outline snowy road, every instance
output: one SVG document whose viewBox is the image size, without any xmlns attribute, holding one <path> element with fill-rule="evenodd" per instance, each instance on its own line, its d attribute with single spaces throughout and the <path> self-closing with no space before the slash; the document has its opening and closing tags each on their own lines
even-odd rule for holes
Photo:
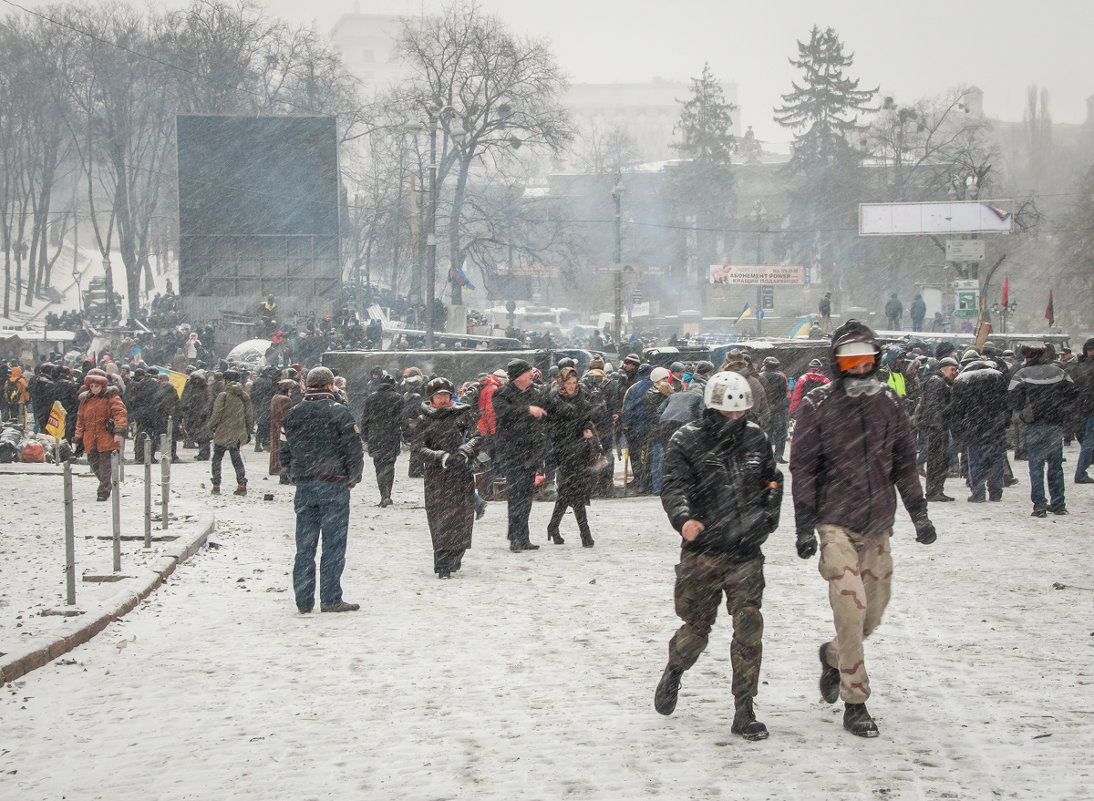
<svg viewBox="0 0 1094 801">
<path fill-rule="evenodd" d="M 291 489 L 263 479 L 265 454 L 247 453 L 252 492 L 247 498 L 199 496 L 207 463 L 176 464 L 172 485 L 193 497 L 177 508 L 216 510 L 218 545 L 188 562 L 144 604 L 86 645 L 0 690 L 0 799 L 480 799 L 785 798 L 872 799 L 1090 798 L 1094 747 L 1094 539 L 1091 535 L 1094 489 L 1067 484 L 1070 517 L 1030 520 L 1025 463 L 1015 465 L 1022 482 L 999 504 L 970 505 L 954 479 L 947 489 L 962 500 L 931 508 L 941 536 L 933 547 L 918 546 L 907 518 L 897 519 L 894 596 L 887 617 L 867 647 L 880 739 L 863 741 L 841 730 L 841 708 L 819 701 L 816 647 L 831 631 L 825 588 L 815 565 L 795 557 L 788 495 L 783 525 L 768 543 L 764 671 L 756 712 L 772 732 L 768 741 L 749 744 L 730 734 L 729 621 L 718 621 L 708 651 L 685 677 L 679 707 L 670 719 L 655 714 L 651 701 L 673 631 L 672 572 L 679 550 L 657 499 L 595 502 L 590 515 L 597 548 L 581 549 L 571 516 L 562 530 L 568 544 L 513 555 L 505 546 L 504 504 L 491 504 L 456 580 L 434 579 L 418 481 L 405 479 L 405 457 L 399 461 L 394 507 L 380 511 L 368 461 L 365 483 L 354 492 L 344 597 L 363 604 L 358 614 L 298 616 L 290 592 L 292 533 Z M 535 504 L 532 539 L 542 544 L 550 506 Z"/>
</svg>

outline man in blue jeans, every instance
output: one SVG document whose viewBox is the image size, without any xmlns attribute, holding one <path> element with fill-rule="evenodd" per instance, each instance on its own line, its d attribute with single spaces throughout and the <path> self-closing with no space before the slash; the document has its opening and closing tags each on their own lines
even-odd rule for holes
<svg viewBox="0 0 1094 801">
<path fill-rule="evenodd" d="M 1075 484 L 1094 484 L 1094 477 L 1089 476 L 1087 471 L 1094 460 L 1094 337 L 1084 343 L 1081 355 L 1070 372 L 1078 390 L 1079 396 L 1077 403 L 1077 429 L 1081 434 L 1081 446 L 1077 461 L 1074 478 Z"/>
<path fill-rule="evenodd" d="M 1064 426 L 1078 397 L 1078 391 L 1071 377 L 1057 364 L 1053 363 L 1054 353 L 1051 345 L 1038 343 L 1022 346 L 1027 363 L 1012 376 L 1008 389 L 1012 409 L 1018 412 L 1019 418 L 1027 424 L 1026 443 L 1034 517 L 1043 518 L 1050 512 L 1057 515 L 1067 514 L 1064 489 L 1062 440 Z M 1045 493 L 1046 472 L 1048 484 L 1048 499 Z"/>
<path fill-rule="evenodd" d="M 293 587 L 298 611 L 305 615 L 313 610 L 316 580 L 315 556 L 321 534 L 323 546 L 319 572 L 321 612 L 341 612 L 358 611 L 360 604 L 343 601 L 340 579 L 344 568 L 348 526 L 350 491 L 361 480 L 363 469 L 363 451 L 359 430 L 350 411 L 335 400 L 333 389 L 334 376 L 328 368 L 316 367 L 309 371 L 304 400 L 288 412 L 283 423 L 283 437 L 279 447 L 280 464 L 296 486 L 295 501 L 297 550 L 293 573 Z"/>
</svg>

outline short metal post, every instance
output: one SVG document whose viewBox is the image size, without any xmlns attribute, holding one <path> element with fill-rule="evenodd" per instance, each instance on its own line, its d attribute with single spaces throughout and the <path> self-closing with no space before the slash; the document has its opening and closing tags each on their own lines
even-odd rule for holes
<svg viewBox="0 0 1094 801">
<path fill-rule="evenodd" d="M 144 498 L 145 504 L 144 525 L 145 549 L 151 548 L 152 478 L 151 462 L 152 456 L 152 442 L 150 437 L 145 434 L 141 436 L 144 444 Z"/>
<path fill-rule="evenodd" d="M 67 459 L 63 465 L 65 544 L 66 603 L 71 606 L 76 604 L 75 582 L 73 500 L 71 462 Z"/>
<path fill-rule="evenodd" d="M 170 455 L 167 442 L 167 434 L 161 435 L 161 512 L 162 516 L 161 525 L 161 529 L 168 530 L 168 513 L 170 478 Z"/>
<path fill-rule="evenodd" d="M 119 461 L 118 474 L 118 479 L 119 483 L 124 483 L 125 478 L 124 467 L 125 461 L 124 450 L 127 439 L 124 432 L 121 438 L 120 447 L 117 452 Z"/>
<path fill-rule="evenodd" d="M 113 570 L 116 574 L 121 572 L 121 533 L 120 510 L 120 476 L 122 459 L 119 451 L 111 451 L 111 491 L 113 538 Z"/>
</svg>

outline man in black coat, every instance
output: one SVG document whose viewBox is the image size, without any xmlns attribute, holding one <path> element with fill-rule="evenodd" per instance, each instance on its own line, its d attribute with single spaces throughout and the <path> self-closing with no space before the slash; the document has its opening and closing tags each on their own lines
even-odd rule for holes
<svg viewBox="0 0 1094 801">
<path fill-rule="evenodd" d="M 664 487 L 660 498 L 669 520 L 682 538 L 680 563 L 676 566 L 675 609 L 684 622 L 669 642 L 669 659 L 655 694 L 655 709 L 666 716 L 675 710 L 682 674 L 694 664 L 705 649 L 724 593 L 734 629 L 730 649 L 733 672 L 732 687 L 736 711 L 730 731 L 752 741 L 768 737 L 766 726 L 754 718 L 753 699 L 758 689 L 762 650 L 763 543 L 778 526 L 783 482 L 764 431 L 745 417 L 752 405 L 752 388 L 744 376 L 722 371 L 709 379 L 705 391 L 706 408 L 699 421 L 685 425 L 672 436 L 665 459 Z"/>
<path fill-rule="evenodd" d="M 78 397 L 80 386 L 71 378 L 71 371 L 67 368 L 61 367 L 56 375 L 55 386 L 56 399 L 60 401 L 66 413 L 65 434 L 63 438 L 70 443 L 73 441 L 77 419 L 79 402 Z"/>
<path fill-rule="evenodd" d="M 1004 483 L 1006 427 L 1011 417 L 1007 394 L 1007 377 L 985 360 L 975 360 L 965 365 L 954 381 L 951 394 L 950 413 L 951 428 L 962 447 L 967 448 L 971 493 L 968 502 L 1001 501 Z"/>
<path fill-rule="evenodd" d="M 254 412 L 255 438 L 255 452 L 260 452 L 271 447 L 270 436 L 270 414 L 271 402 L 276 389 L 276 382 L 280 374 L 276 367 L 268 366 L 263 368 L 251 384 L 250 395 Z"/>
<path fill-rule="evenodd" d="M 540 403 L 540 395 L 533 387 L 532 365 L 521 359 L 514 359 L 506 366 L 508 382 L 493 394 L 492 403 L 496 418 L 495 453 L 505 477 L 508 508 L 508 537 L 511 552 L 539 549 L 539 545 L 531 544 L 528 521 L 532 506 L 536 468 L 541 456 L 542 426 L 547 413 Z"/>
<path fill-rule="evenodd" d="M 788 378 L 781 370 L 781 364 L 775 356 L 764 357 L 759 378 L 764 382 L 770 409 L 770 421 L 768 433 L 777 463 L 785 464 L 784 454 L 788 430 L 790 395 Z"/>
<path fill-rule="evenodd" d="M 28 383 L 29 395 L 33 410 L 36 425 L 35 432 L 45 432 L 54 401 L 57 399 L 53 374 L 54 366 L 48 363 L 43 363 L 36 368 L 35 375 L 32 381 Z"/>
<path fill-rule="evenodd" d="M 947 502 L 955 499 L 943 492 L 950 465 L 950 433 L 951 425 L 949 415 L 953 382 L 959 370 L 958 362 L 950 356 L 939 360 L 937 369 L 927 377 L 922 387 L 922 396 L 914 417 L 914 424 L 927 439 L 926 482 L 925 494 L 927 502 Z"/>
<path fill-rule="evenodd" d="M 362 478 L 363 456 L 360 433 L 352 414 L 345 406 L 335 401 L 332 371 L 322 366 L 308 371 L 305 399 L 286 414 L 283 425 L 284 437 L 279 446 L 280 463 L 296 486 L 294 505 L 296 513 L 296 554 L 293 573 L 293 587 L 298 611 L 305 615 L 313 610 L 316 579 L 315 556 L 320 536 L 324 542 L 319 572 L 321 612 L 356 612 L 360 605 L 343 601 L 340 578 L 344 568 L 349 516 L 350 491 Z"/>
<path fill-rule="evenodd" d="M 361 418 L 362 439 L 367 444 L 369 454 L 373 460 L 380 497 L 379 506 L 383 508 L 390 505 L 397 458 L 400 452 L 404 409 L 403 397 L 399 393 L 393 376 L 383 373 L 374 392 L 366 397 Z"/>
</svg>

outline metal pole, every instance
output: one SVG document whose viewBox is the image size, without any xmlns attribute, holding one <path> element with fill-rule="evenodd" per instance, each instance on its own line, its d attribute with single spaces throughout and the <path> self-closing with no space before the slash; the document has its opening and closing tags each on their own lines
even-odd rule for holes
<svg viewBox="0 0 1094 801">
<path fill-rule="evenodd" d="M 167 441 L 167 434 L 161 435 L 161 457 L 160 461 L 161 471 L 161 512 L 162 516 L 161 529 L 168 530 L 168 505 L 170 481 L 170 462 Z"/>
<path fill-rule="evenodd" d="M 71 606 L 75 604 L 75 575 L 73 505 L 72 478 L 71 463 L 67 459 L 63 466 L 65 541 L 66 603 Z"/>
<path fill-rule="evenodd" d="M 144 528 L 145 540 L 145 549 L 151 548 L 151 539 L 152 479 L 151 463 L 152 453 L 152 447 L 151 438 L 146 435 L 142 435 L 144 442 L 144 490 L 145 512 Z"/>
<path fill-rule="evenodd" d="M 121 552 L 120 495 L 120 465 L 122 461 L 119 451 L 111 451 L 111 489 L 112 511 L 113 541 L 113 571 L 118 574 L 121 570 Z"/>
<path fill-rule="evenodd" d="M 432 350 L 434 346 L 434 338 L 436 323 L 434 301 L 436 290 L 436 267 L 437 257 L 436 224 L 438 199 L 437 130 L 437 121 L 431 118 L 430 128 L 429 200 L 427 227 L 426 307 L 426 350 Z"/>
<path fill-rule="evenodd" d="M 119 463 L 118 472 L 118 479 L 119 483 L 123 483 L 125 479 L 124 476 L 124 465 L 125 461 L 124 452 L 126 440 L 125 434 L 123 433 L 119 449 L 116 453 L 118 454 Z"/>
<path fill-rule="evenodd" d="M 615 205 L 615 214 L 614 225 L 615 229 L 614 278 L 614 333 L 618 354 L 622 356 L 622 278 L 621 274 L 622 266 L 621 208 L 622 187 L 621 182 L 621 177 L 617 175 L 617 184 L 613 192 L 613 198 Z"/>
</svg>

